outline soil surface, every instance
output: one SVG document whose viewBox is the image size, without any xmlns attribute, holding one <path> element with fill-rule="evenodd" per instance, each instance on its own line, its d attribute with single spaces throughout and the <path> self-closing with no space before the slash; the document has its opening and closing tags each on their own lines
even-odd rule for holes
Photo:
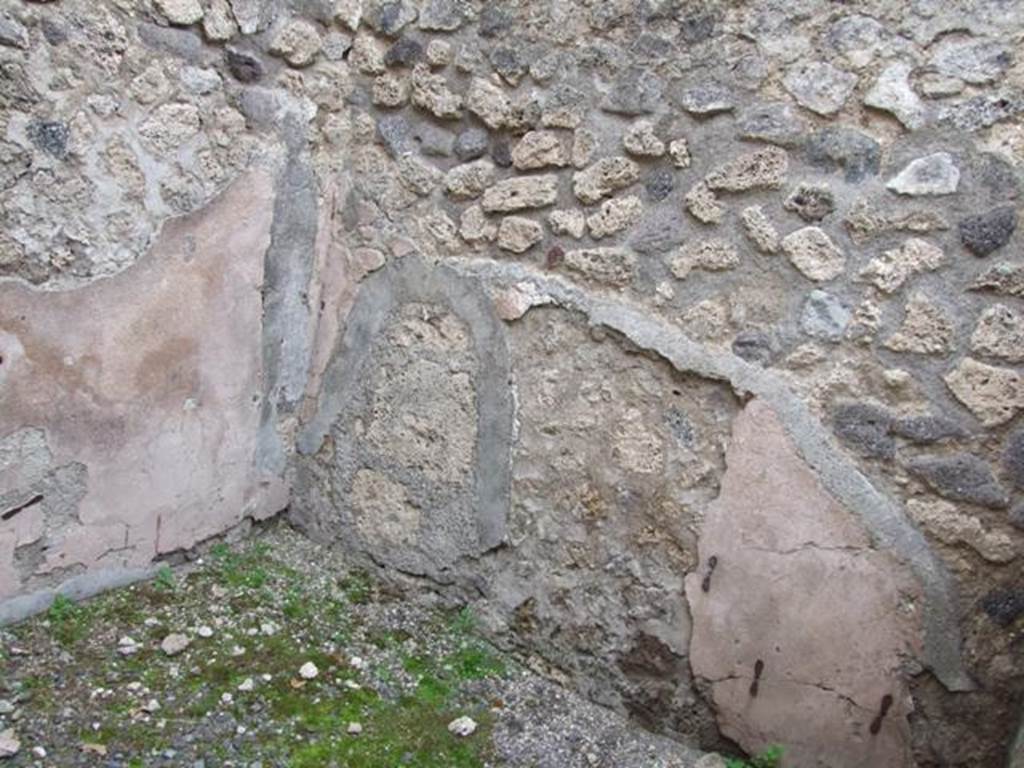
<svg viewBox="0 0 1024 768">
<path fill-rule="evenodd" d="M 673 741 L 653 736 L 610 711 L 583 700 L 487 643 L 477 632 L 471 612 L 439 610 L 425 594 L 422 600 L 397 597 L 335 552 L 312 543 L 283 524 L 273 524 L 241 543 L 210 545 L 194 563 L 161 570 L 154 580 L 111 592 L 77 605 L 59 597 L 47 613 L 0 632 L 0 766 L 92 766 L 132 768 L 144 766 L 337 768 L 611 767 L 691 768 L 701 755 Z"/>
</svg>

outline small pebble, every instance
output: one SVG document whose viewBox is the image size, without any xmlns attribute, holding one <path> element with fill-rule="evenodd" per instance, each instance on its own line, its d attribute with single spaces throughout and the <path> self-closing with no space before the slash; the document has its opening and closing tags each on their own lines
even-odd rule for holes
<svg viewBox="0 0 1024 768">
<path fill-rule="evenodd" d="M 179 654 L 189 646 L 191 642 L 187 636 L 177 633 L 173 633 L 164 638 L 161 644 L 161 650 L 168 656 L 173 656 Z"/>
<path fill-rule="evenodd" d="M 347 733 L 351 735 L 358 735 L 362 733 L 363 727 L 361 723 L 357 722 L 350 722 L 347 727 Z"/>
<path fill-rule="evenodd" d="M 452 721 L 448 724 L 448 731 L 457 736 L 462 737 L 467 737 L 474 733 L 477 728 L 477 723 L 471 718 L 467 716 L 462 716 Z"/>
<path fill-rule="evenodd" d="M 200 637 L 205 638 L 210 638 L 214 635 L 214 631 L 210 626 L 203 625 L 198 628 L 197 633 Z"/>
<path fill-rule="evenodd" d="M 319 675 L 319 670 L 313 662 L 307 662 L 301 666 L 299 670 L 299 675 L 302 679 L 309 680 L 315 679 Z"/>
<path fill-rule="evenodd" d="M 237 690 L 244 692 L 248 692 L 253 690 L 255 685 L 253 678 L 249 677 L 244 680 L 238 685 Z"/>
</svg>

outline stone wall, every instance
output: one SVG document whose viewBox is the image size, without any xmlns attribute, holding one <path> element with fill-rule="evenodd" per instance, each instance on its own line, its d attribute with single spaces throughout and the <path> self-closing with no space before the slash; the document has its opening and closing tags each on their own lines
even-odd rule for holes
<svg viewBox="0 0 1024 768">
<path fill-rule="evenodd" d="M 79 595 L 140 574 L 211 536 L 284 509 L 309 534 L 338 544 L 399 585 L 472 605 L 496 641 L 520 649 L 531 664 L 652 728 L 707 748 L 785 746 L 788 766 L 992 766 L 1005 764 L 1024 699 L 1024 416 L 1024 242 L 1017 226 L 1024 147 L 1024 6 L 1017 0 L 717 3 L 670 0 L 551 0 L 484 4 L 475 0 L 6 0 L 0 11 L 0 600 L 0 617 L 13 618 L 44 605 L 56 588 Z"/>
</svg>

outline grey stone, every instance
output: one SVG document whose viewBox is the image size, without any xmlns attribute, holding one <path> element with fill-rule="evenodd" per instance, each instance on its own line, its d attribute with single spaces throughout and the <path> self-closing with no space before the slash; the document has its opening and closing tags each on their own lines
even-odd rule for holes
<svg viewBox="0 0 1024 768">
<path fill-rule="evenodd" d="M 664 85 L 660 77 L 648 70 L 634 67 L 623 72 L 615 81 L 601 102 L 601 108 L 609 113 L 635 116 L 654 113 L 663 99 Z"/>
<path fill-rule="evenodd" d="M 364 14 L 364 19 L 369 26 L 382 35 L 390 37 L 396 37 L 409 24 L 416 20 L 418 14 L 415 6 L 405 0 L 387 0 L 383 2 L 375 2 Z"/>
<path fill-rule="evenodd" d="M 1019 429 L 1009 436 L 1003 455 L 1003 465 L 1008 478 L 1013 486 L 1019 490 L 1024 490 L 1024 429 Z"/>
<path fill-rule="evenodd" d="M 478 23 L 479 34 L 483 37 L 488 38 L 496 37 L 502 34 L 510 28 L 512 23 L 512 16 L 498 4 L 490 4 L 481 11 Z"/>
<path fill-rule="evenodd" d="M 967 431 L 954 421 L 940 416 L 922 415 L 902 417 L 893 422 L 892 429 L 893 433 L 916 444 L 929 444 L 945 440 L 963 438 L 967 436 Z"/>
<path fill-rule="evenodd" d="M 247 84 L 259 81 L 264 75 L 264 65 L 257 55 L 251 52 L 235 48 L 227 48 L 225 52 L 226 63 L 233 77 L 240 82 Z"/>
<path fill-rule="evenodd" d="M 731 349 L 735 355 L 748 362 L 763 366 L 767 366 L 771 364 L 777 352 L 775 341 L 771 334 L 765 331 L 757 329 L 745 329 L 738 333 L 732 342 Z"/>
<path fill-rule="evenodd" d="M 891 459 L 895 456 L 896 444 L 890 434 L 894 418 L 888 411 L 878 406 L 865 403 L 841 403 L 832 410 L 832 428 L 837 437 L 846 445 L 862 455 L 877 458 Z"/>
<path fill-rule="evenodd" d="M 939 495 L 952 501 L 964 502 L 992 508 L 1006 508 L 1010 502 L 1005 489 L 997 482 L 988 464 L 974 455 L 963 453 L 950 455 L 917 458 L 908 463 L 908 469 L 922 480 Z"/>
<path fill-rule="evenodd" d="M 511 85 L 516 86 L 529 69 L 529 64 L 523 45 L 501 45 L 491 49 L 488 54 L 488 59 L 493 69 L 500 77 Z"/>
<path fill-rule="evenodd" d="M 803 332 L 809 336 L 823 340 L 835 342 L 840 340 L 851 318 L 851 312 L 833 295 L 821 290 L 813 290 L 807 297 L 804 303 L 800 321 Z"/>
<path fill-rule="evenodd" d="M 809 140 L 806 146 L 807 160 L 815 165 L 826 167 L 840 166 L 845 172 L 845 179 L 850 182 L 859 182 L 869 175 L 873 176 L 879 174 L 881 153 L 879 144 L 868 136 L 853 129 L 838 127 L 829 127 L 815 133 Z"/>
<path fill-rule="evenodd" d="M 935 70 L 944 75 L 955 77 L 975 85 L 991 82 L 1005 73 L 1013 62 L 1012 48 L 1000 42 L 978 39 L 961 40 L 954 37 L 947 37 L 936 44 L 930 63 Z"/>
<path fill-rule="evenodd" d="M 1002 206 L 983 213 L 966 217 L 959 222 L 958 229 L 961 241 L 967 250 L 979 257 L 985 257 L 1007 244 L 1016 229 L 1018 217 L 1015 206 Z"/>
<path fill-rule="evenodd" d="M 23 48 L 27 48 L 29 40 L 27 31 L 23 25 L 15 19 L 5 13 L 0 12 L 0 45 L 10 47 Z"/>
<path fill-rule="evenodd" d="M 421 42 L 407 36 L 403 36 L 389 48 L 385 54 L 384 61 L 387 66 L 393 66 L 410 67 L 423 58 L 424 48 Z"/>
<path fill-rule="evenodd" d="M 768 103 L 750 107 L 741 113 L 737 122 L 737 134 L 742 140 L 761 141 L 785 147 L 795 146 L 802 140 L 808 128 L 807 124 L 788 103 Z"/>
<path fill-rule="evenodd" d="M 913 130 L 923 126 L 927 118 L 927 111 L 924 104 L 911 87 L 909 79 L 912 68 L 907 64 L 899 62 L 888 65 L 879 76 L 864 98 L 864 104 L 891 113 L 907 128 Z"/>
<path fill-rule="evenodd" d="M 353 41 L 351 35 L 333 29 L 324 36 L 323 41 L 322 53 L 328 61 L 340 61 L 344 59 L 347 53 L 351 50 Z"/>
<path fill-rule="evenodd" d="M 821 220 L 833 212 L 835 208 L 834 196 L 828 187 L 822 185 L 800 184 L 791 191 L 784 204 L 785 209 L 796 213 L 804 220 L 809 222 Z"/>
<path fill-rule="evenodd" d="M 506 137 L 501 137 L 491 142 L 491 157 L 497 167 L 509 168 L 512 164 L 512 156 L 510 143 Z"/>
<path fill-rule="evenodd" d="M 800 62 L 790 67 L 782 81 L 784 87 L 800 105 L 823 116 L 833 115 L 841 109 L 851 94 L 857 82 L 857 76 L 839 69 L 826 62 Z"/>
<path fill-rule="evenodd" d="M 67 125 L 59 121 L 43 121 L 32 121 L 27 127 L 26 132 L 30 139 L 37 148 L 58 159 L 64 159 L 67 155 L 67 144 L 70 132 Z"/>
<path fill-rule="evenodd" d="M 936 196 L 954 194 L 959 187 L 960 172 L 952 156 L 947 152 L 937 152 L 915 159 L 909 163 L 894 177 L 885 184 L 888 189 L 902 195 L 913 196 Z"/>
<path fill-rule="evenodd" d="M 448 32 L 457 30 L 464 22 L 462 10 L 458 3 L 453 0 L 429 0 L 421 7 L 418 25 L 424 31 L 441 31 Z"/>
<path fill-rule="evenodd" d="M 700 116 L 708 116 L 730 111 L 735 107 L 731 90 L 715 83 L 701 85 L 684 90 L 679 99 L 680 106 L 687 112 Z"/>
<path fill-rule="evenodd" d="M 458 134 L 455 140 L 453 150 L 456 157 L 463 162 L 476 159 L 486 154 L 489 144 L 489 135 L 485 130 L 478 128 L 469 128 Z"/>
<path fill-rule="evenodd" d="M 675 176 L 670 169 L 656 169 L 647 174 L 643 181 L 643 185 L 648 196 L 655 201 L 662 201 L 670 195 L 675 186 Z"/>
<path fill-rule="evenodd" d="M 994 94 L 983 93 L 944 108 L 940 111 L 938 120 L 940 124 L 961 130 L 972 131 L 987 127 L 999 122 L 1011 119 L 1024 112 L 1024 94 L 1016 91 L 1006 91 Z"/>
<path fill-rule="evenodd" d="M 412 130 L 410 124 L 404 117 L 397 115 L 388 115 L 379 119 L 377 123 L 377 132 L 379 137 L 391 156 L 397 158 L 411 150 L 411 136 Z"/>
</svg>

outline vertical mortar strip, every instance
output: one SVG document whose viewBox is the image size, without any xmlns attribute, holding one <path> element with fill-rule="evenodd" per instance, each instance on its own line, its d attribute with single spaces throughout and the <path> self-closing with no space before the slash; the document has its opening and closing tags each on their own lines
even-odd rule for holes
<svg viewBox="0 0 1024 768">
<path fill-rule="evenodd" d="M 641 347 L 657 352 L 678 370 L 729 382 L 733 387 L 764 399 L 776 412 L 802 457 L 816 472 L 825 489 L 859 516 L 878 543 L 895 551 L 907 561 L 922 584 L 925 595 L 924 627 L 925 661 L 949 691 L 968 691 L 976 687 L 964 668 L 960 652 L 960 631 L 954 615 L 955 590 L 947 570 L 931 551 L 923 536 L 885 495 L 878 491 L 858 469 L 838 452 L 820 424 L 778 375 L 748 363 L 727 351 L 718 351 L 697 343 L 664 321 L 653 319 L 626 301 L 594 297 L 561 279 L 542 276 L 518 264 L 476 260 L 460 264 L 452 269 L 505 284 L 525 282 L 534 284 L 540 293 L 553 297 L 557 303 L 582 311 L 592 322 L 613 328 Z"/>
<path fill-rule="evenodd" d="M 508 510 L 511 476 L 512 397 L 509 385 L 510 363 L 504 331 L 478 281 L 460 274 L 449 267 L 429 265 L 417 256 L 409 255 L 374 273 L 364 281 L 348 318 L 345 332 L 324 376 L 317 412 L 297 438 L 297 451 L 306 457 L 316 453 L 363 375 L 363 367 L 388 316 L 396 306 L 410 302 L 443 302 L 470 327 L 479 367 L 476 389 L 477 413 L 476 467 L 474 485 L 480 554 L 497 546 L 504 540 Z"/>
<path fill-rule="evenodd" d="M 280 411 L 290 412 L 302 395 L 309 363 L 312 341 L 310 333 L 305 332 L 311 322 L 307 294 L 312 277 L 318 222 L 316 179 L 308 159 L 305 130 L 295 115 L 288 114 L 283 120 L 280 131 L 287 147 L 286 163 L 277 180 L 270 245 L 265 256 L 264 274 L 263 357 L 264 385 L 259 439 L 256 460 L 259 470 L 277 476 L 284 472 L 286 464 L 285 450 L 276 431 Z"/>
</svg>

